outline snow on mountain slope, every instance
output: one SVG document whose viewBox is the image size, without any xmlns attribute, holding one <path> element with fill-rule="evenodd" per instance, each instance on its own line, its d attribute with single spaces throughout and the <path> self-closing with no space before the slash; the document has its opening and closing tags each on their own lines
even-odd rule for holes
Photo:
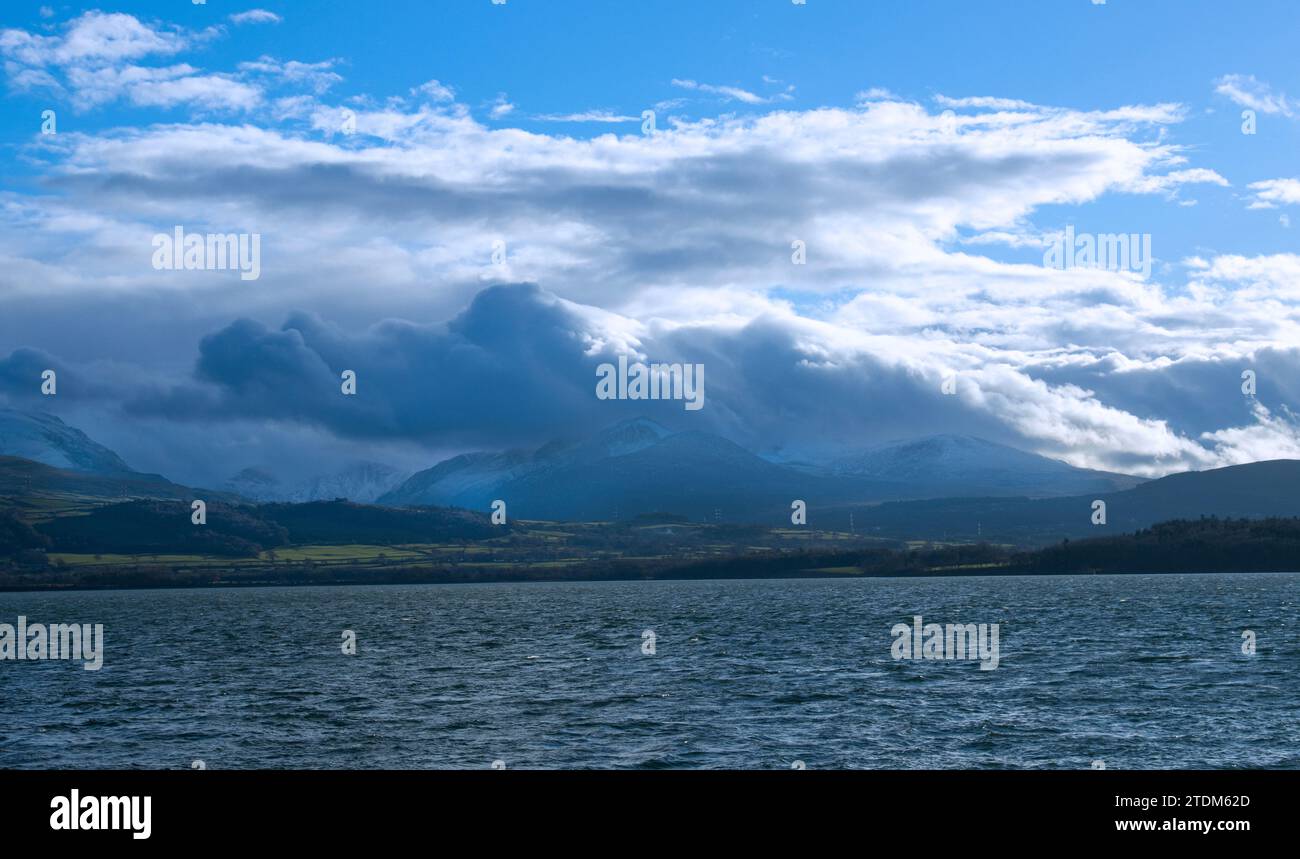
<svg viewBox="0 0 1300 859">
<path fill-rule="evenodd" d="M 314 477 L 295 484 L 285 485 L 265 469 L 252 467 L 244 469 L 227 481 L 222 488 L 256 502 L 307 502 L 343 498 L 360 503 L 371 503 L 405 480 L 406 474 L 383 464 L 372 462 L 357 462 L 338 472 Z"/>
<path fill-rule="evenodd" d="M 63 469 L 103 474 L 132 472 L 131 468 L 113 451 L 94 441 L 79 429 L 69 426 L 56 416 L 47 413 L 19 411 L 0 407 L 0 454 L 19 457 Z"/>
<path fill-rule="evenodd" d="M 929 489 L 949 495 L 1002 495 L 1055 496 L 1095 490 L 1128 489 L 1142 481 L 1128 476 L 1077 468 L 1066 463 L 978 438 L 960 435 L 937 435 L 882 444 L 833 461 L 828 467 L 834 474 L 858 476 L 906 484 L 916 489 Z"/>
</svg>

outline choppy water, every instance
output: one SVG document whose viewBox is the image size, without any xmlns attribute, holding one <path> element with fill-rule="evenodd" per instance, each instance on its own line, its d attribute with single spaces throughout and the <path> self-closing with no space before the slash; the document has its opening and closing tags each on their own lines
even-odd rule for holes
<svg viewBox="0 0 1300 859">
<path fill-rule="evenodd" d="M 797 759 L 810 768 L 1086 767 L 1100 759 L 1110 768 L 1211 767 L 1300 767 L 1300 574 L 1280 575 L 1053 577 L 537 584 L 0 594 L 0 621 L 104 623 L 107 656 L 100 672 L 85 672 L 78 663 L 0 661 L 0 768 L 186 768 L 199 758 L 210 768 L 486 768 L 498 759 L 511 768 L 789 768 Z M 1000 667 L 984 672 L 973 662 L 895 662 L 890 628 L 916 614 L 929 622 L 1000 623 Z M 1242 655 L 1242 630 L 1256 632 L 1258 653 Z M 345 628 L 357 633 L 357 655 L 340 652 Z M 642 653 L 643 630 L 655 631 L 655 655 Z"/>
</svg>

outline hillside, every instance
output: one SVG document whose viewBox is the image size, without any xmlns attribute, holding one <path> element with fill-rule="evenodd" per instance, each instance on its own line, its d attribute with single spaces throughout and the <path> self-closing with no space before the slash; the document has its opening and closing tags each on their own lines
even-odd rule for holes
<svg viewBox="0 0 1300 859">
<path fill-rule="evenodd" d="M 820 512 L 817 523 L 820 527 L 847 527 L 851 514 L 857 531 L 911 539 L 987 539 L 1038 545 L 1068 537 L 1075 538 L 1119 534 L 1146 528 L 1157 522 L 1213 516 L 1224 518 L 1300 517 L 1300 460 L 1274 460 L 1167 476 L 1124 491 L 1045 499 L 1011 498 L 958 498 L 837 507 Z M 1092 525 L 1092 501 L 1106 501 L 1107 524 Z"/>
<path fill-rule="evenodd" d="M 335 545 L 358 544 L 386 545 L 482 540 L 508 533 L 509 527 L 492 527 L 482 515 L 455 510 L 382 508 L 339 501 L 254 506 L 208 503 L 206 525 L 193 525 L 188 502 L 148 499 L 96 507 L 83 515 L 63 516 L 35 524 L 36 533 L 47 538 L 50 551 L 87 554 L 177 554 L 254 556 L 263 551 L 287 545 Z"/>
<path fill-rule="evenodd" d="M 1063 462 L 971 436 L 947 434 L 886 443 L 832 461 L 829 465 L 831 473 L 864 477 L 905 485 L 925 497 L 1016 496 L 1036 497 L 1061 496 L 1129 489 L 1145 481 L 1136 477 L 1078 468 Z"/>
<path fill-rule="evenodd" d="M 160 475 L 135 472 L 125 472 L 109 475 L 60 469 L 18 457 L 0 456 L 0 508 L 25 509 L 37 514 L 47 510 L 51 511 L 125 500 L 132 498 L 189 499 L 197 498 L 224 500 L 230 498 L 227 494 L 208 492 L 172 483 Z"/>
<path fill-rule="evenodd" d="M 826 464 L 771 462 L 718 435 L 698 431 L 672 432 L 645 417 L 618 423 L 579 443 L 552 442 L 535 451 L 482 452 L 460 455 L 416 474 L 377 501 L 389 505 L 439 504 L 483 510 L 495 499 L 504 499 L 516 516 L 554 520 L 625 519 L 665 510 L 700 520 L 740 521 L 773 524 L 788 520 L 792 500 L 803 499 L 811 509 L 893 500 L 953 496 L 1068 496 L 1079 492 L 1124 490 L 1141 482 L 1138 478 L 1083 470 L 1040 456 L 969 437 L 941 436 L 876 447 Z"/>
<path fill-rule="evenodd" d="M 126 463 L 113 451 L 94 441 L 79 429 L 69 426 L 56 416 L 41 412 L 28 412 L 0 407 L 0 456 L 20 457 L 56 468 L 103 474 L 116 474 L 132 472 Z"/>
</svg>

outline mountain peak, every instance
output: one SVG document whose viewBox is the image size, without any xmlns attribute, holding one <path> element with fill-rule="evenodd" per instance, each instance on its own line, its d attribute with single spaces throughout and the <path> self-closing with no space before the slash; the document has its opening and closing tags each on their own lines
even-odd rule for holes
<svg viewBox="0 0 1300 859">
<path fill-rule="evenodd" d="M 243 469 L 224 484 L 226 490 L 257 502 L 292 502 L 301 503 L 339 498 L 346 498 L 354 502 L 369 503 L 402 482 L 406 475 L 384 464 L 367 461 L 355 461 L 335 473 L 319 475 L 292 485 L 285 485 L 265 469 L 253 467 Z"/>
<path fill-rule="evenodd" d="M 645 448 L 675 434 L 648 417 L 638 417 L 619 422 L 605 429 L 594 439 L 594 443 L 603 447 L 607 456 L 618 456 L 632 453 Z"/>
<path fill-rule="evenodd" d="M 996 495 L 1021 494 L 1029 496 L 1062 495 L 1095 490 L 1127 488 L 1140 481 L 1120 475 L 1113 475 L 1076 468 L 1064 462 L 978 437 L 960 434 L 939 434 L 885 442 L 836 460 L 829 465 L 834 473 L 898 482 L 934 495 Z"/>
<path fill-rule="evenodd" d="M 623 435 L 635 433 L 649 433 L 661 438 L 672 434 L 672 432 L 645 415 L 620 421 L 607 427 L 599 434 L 603 437 L 614 435 Z"/>
<path fill-rule="evenodd" d="M 1052 496 L 1118 489 L 1120 476 L 1088 471 L 976 437 L 951 434 L 892 442 L 859 452 L 825 468 L 808 464 L 797 468 L 768 461 L 723 436 L 700 430 L 673 431 L 644 416 L 611 425 L 582 443 L 546 445 L 535 454 L 485 453 L 458 456 L 417 474 L 379 500 L 386 505 L 431 504 L 485 510 L 494 498 L 507 500 L 514 515 L 542 519 L 623 518 L 656 511 L 754 521 L 788 518 L 791 499 L 808 499 L 809 507 L 915 498 Z"/>
<path fill-rule="evenodd" d="M 243 469 L 227 481 L 232 484 L 273 486 L 279 484 L 277 478 L 264 469 L 253 467 L 248 467 Z"/>
<path fill-rule="evenodd" d="M 55 415 L 42 412 L 28 412 L 0 407 L 0 454 L 24 458 L 62 469 L 102 474 L 129 473 L 133 471 L 116 453 L 91 439 L 80 430 L 68 425 Z"/>
</svg>

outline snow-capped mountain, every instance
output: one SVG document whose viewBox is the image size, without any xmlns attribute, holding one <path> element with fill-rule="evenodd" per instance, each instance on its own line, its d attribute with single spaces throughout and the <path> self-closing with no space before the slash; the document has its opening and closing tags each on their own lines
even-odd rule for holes
<svg viewBox="0 0 1300 859">
<path fill-rule="evenodd" d="M 543 467 L 547 456 L 544 448 L 538 452 L 508 451 L 499 453 L 479 452 L 460 455 L 444 461 L 431 468 L 417 473 L 378 499 L 379 503 L 395 506 L 412 506 L 423 505 L 480 508 L 484 498 L 495 497 L 496 487 Z"/>
<path fill-rule="evenodd" d="M 345 498 L 357 503 L 371 503 L 403 482 L 409 474 L 380 463 L 363 461 L 355 463 L 336 473 L 316 477 L 298 485 L 286 500 L 300 502 Z"/>
<path fill-rule="evenodd" d="M 486 510 L 496 498 L 506 500 L 512 516 L 543 519 L 624 519 L 651 512 L 669 512 L 707 518 L 773 520 L 788 511 L 791 499 L 805 497 L 841 501 L 862 496 L 879 497 L 897 490 L 869 480 L 806 474 L 765 460 L 726 439 L 703 432 L 673 432 L 648 419 L 638 418 L 611 426 L 590 439 L 576 443 L 551 442 L 534 452 L 482 453 L 459 456 L 417 474 L 378 502 L 393 505 L 444 505 Z"/>
<path fill-rule="evenodd" d="M 222 488 L 252 501 L 263 502 L 307 502 L 343 498 L 360 503 L 370 503 L 391 490 L 405 479 L 406 474 L 383 464 L 363 461 L 354 463 L 339 472 L 314 477 L 298 483 L 285 485 L 265 469 L 253 467 L 245 468 L 224 483 Z"/>
<path fill-rule="evenodd" d="M 79 429 L 69 426 L 56 416 L 47 413 L 19 411 L 0 407 L 0 455 L 15 456 L 63 469 L 101 474 L 132 473 L 132 469 L 113 451 L 91 439 Z"/>
<path fill-rule="evenodd" d="M 503 487 L 544 475 L 555 475 L 580 466 L 634 453 L 656 444 L 673 433 L 651 420 L 639 418 L 613 425 L 592 439 L 577 443 L 551 442 L 533 452 L 515 450 L 496 453 L 479 452 L 460 455 L 414 475 L 379 500 L 382 504 L 455 506 L 476 509 L 499 497 Z"/>
<path fill-rule="evenodd" d="M 702 432 L 673 432 L 643 417 L 615 425 L 581 443 L 552 442 L 533 452 L 473 453 L 455 457 L 419 473 L 379 499 L 379 504 L 456 506 L 486 511 L 494 499 L 506 500 L 512 516 L 543 519 L 624 519 L 651 512 L 672 512 L 698 517 L 767 522 L 788 516 L 792 499 L 805 500 L 809 508 L 938 497 L 1045 496 L 1130 488 L 1140 480 L 1087 470 L 975 438 L 948 435 L 880 446 L 824 465 L 770 462 L 721 437 Z"/>
<path fill-rule="evenodd" d="M 260 468 L 250 467 L 244 469 L 226 481 L 222 486 L 224 490 L 234 493 L 251 501 L 264 502 L 281 501 L 286 489 L 275 476 Z"/>
<path fill-rule="evenodd" d="M 1143 481 L 1129 476 L 1077 468 L 1066 463 L 974 437 L 949 434 L 880 444 L 830 462 L 828 468 L 832 474 L 863 477 L 903 484 L 928 497 L 960 496 L 1014 496 L 1043 497 L 1072 495 L 1092 491 L 1111 491 L 1131 488 Z"/>
</svg>

